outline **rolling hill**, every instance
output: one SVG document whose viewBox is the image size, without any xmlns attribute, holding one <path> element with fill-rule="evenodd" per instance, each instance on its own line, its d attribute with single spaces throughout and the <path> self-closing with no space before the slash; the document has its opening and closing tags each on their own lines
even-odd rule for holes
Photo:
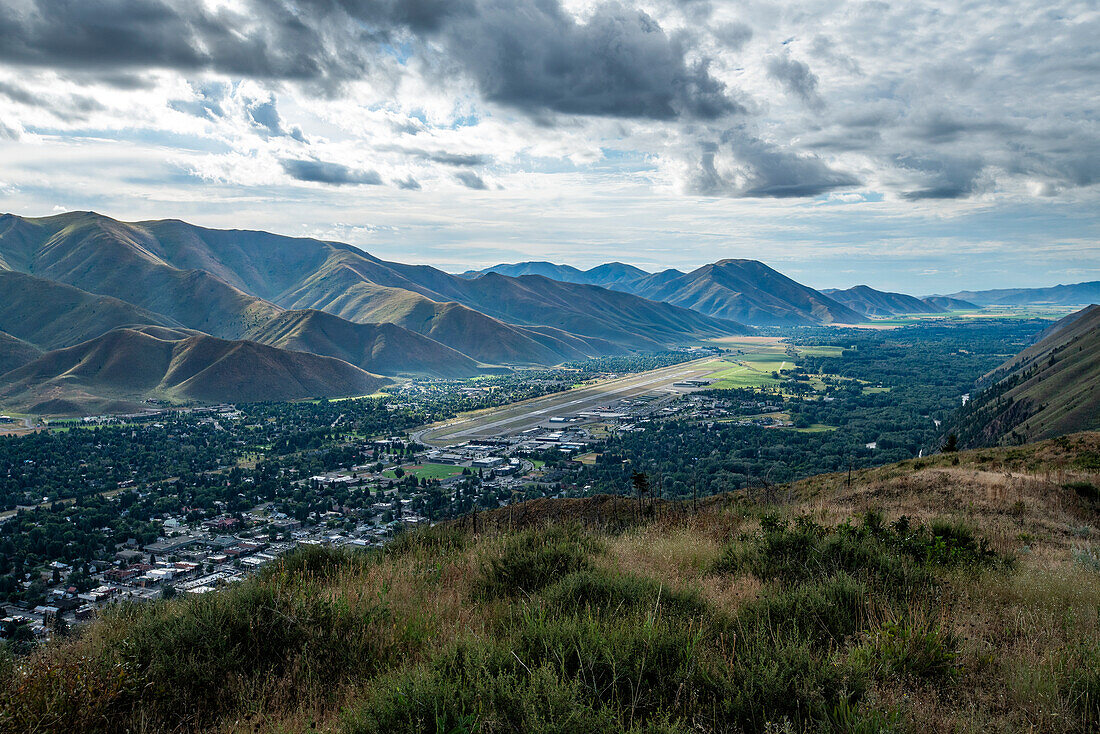
<svg viewBox="0 0 1100 734">
<path fill-rule="evenodd" d="M 998 289 L 978 291 L 963 291 L 949 295 L 949 297 L 966 301 L 980 306 L 1003 305 L 1076 305 L 1088 304 L 1100 301 L 1100 280 L 1074 284 L 1064 284 L 1043 288 L 1030 288 Z"/>
<path fill-rule="evenodd" d="M 86 341 L 113 329 L 125 326 L 152 325 L 168 327 L 180 327 L 179 323 L 169 318 L 109 296 L 100 296 L 58 282 L 11 271 L 0 271 L 0 329 L 46 350 L 69 346 Z"/>
<path fill-rule="evenodd" d="M 631 292 L 649 299 L 662 301 L 694 310 L 707 315 L 752 325 L 773 326 L 809 325 L 839 323 L 861 323 L 867 320 L 865 316 L 807 286 L 800 284 L 758 261 L 729 259 L 706 265 L 686 274 L 670 271 L 655 274 L 629 284 Z"/>
<path fill-rule="evenodd" d="M 930 305 L 949 311 L 979 310 L 981 307 L 974 303 L 956 298 L 945 296 L 931 296 L 920 299 Z"/>
<path fill-rule="evenodd" d="M 1057 436 L 1076 431 L 1100 428 L 1100 306 L 1092 305 L 1061 320 L 1041 334 L 1037 342 L 993 371 L 983 379 L 986 388 L 961 409 L 955 424 L 955 430 L 963 446 L 1013 444 Z"/>
<path fill-rule="evenodd" d="M 886 317 L 915 314 L 942 313 L 948 309 L 906 294 L 880 291 L 865 285 L 858 285 L 844 290 L 828 289 L 820 291 L 830 298 L 865 316 L 874 317 Z"/>
<path fill-rule="evenodd" d="M 340 360 L 243 341 L 230 341 L 204 335 L 182 336 L 169 330 L 151 333 L 123 327 L 74 346 L 47 352 L 33 361 L 0 376 L 0 403 L 30 412 L 56 414 L 84 413 L 90 409 L 123 409 L 150 398 L 186 401 L 221 402 L 225 401 L 290 400 L 313 397 L 334 397 L 369 394 L 389 381 Z"/>
<path fill-rule="evenodd" d="M 287 311 L 251 332 L 249 338 L 262 344 L 341 359 L 370 372 L 387 375 L 404 374 L 423 375 L 445 378 L 468 377 L 479 373 L 478 364 L 467 356 L 431 339 L 391 323 L 367 324 L 354 323 L 321 311 L 306 310 L 302 311 Z"/>
</svg>

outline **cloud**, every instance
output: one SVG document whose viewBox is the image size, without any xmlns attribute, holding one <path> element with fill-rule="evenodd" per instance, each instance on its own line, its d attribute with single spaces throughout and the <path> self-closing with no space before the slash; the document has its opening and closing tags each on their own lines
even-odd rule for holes
<svg viewBox="0 0 1100 734">
<path fill-rule="evenodd" d="M 913 176 L 915 180 L 924 185 L 920 188 L 903 191 L 902 198 L 912 201 L 943 199 L 958 199 L 972 195 L 981 189 L 980 183 L 985 167 L 985 163 L 980 156 L 948 156 L 910 155 L 897 157 L 896 163 L 899 168 Z"/>
<path fill-rule="evenodd" d="M 85 95 L 45 95 L 37 94 L 15 83 L 0 81 L 0 95 L 20 104 L 46 110 L 58 118 L 66 121 L 85 120 L 91 113 L 103 111 L 107 108 L 96 99 Z"/>
<path fill-rule="evenodd" d="M 468 188 L 476 190 L 486 190 L 488 187 L 484 180 L 478 175 L 472 172 L 460 172 L 454 176 L 458 181 Z"/>
<path fill-rule="evenodd" d="M 202 3 L 170 3 L 159 0 L 29 0 L 22 12 L 12 12 L 0 29 L 0 59 L 14 65 L 103 71 L 116 74 L 121 70 L 152 67 L 194 72 L 203 70 L 250 78 L 333 81 L 361 79 L 390 56 L 395 43 L 415 44 L 415 52 L 431 58 L 437 43 L 448 51 L 443 61 L 471 77 L 488 100 L 529 112 L 669 119 L 681 116 L 708 119 L 742 111 L 720 80 L 709 73 L 709 59 L 687 60 L 687 49 L 667 34 L 652 16 L 615 2 L 601 4 L 584 23 L 563 9 L 560 0 L 305 0 L 246 0 L 238 12 L 225 7 L 215 10 Z"/>
<path fill-rule="evenodd" d="M 481 0 L 475 13 L 456 16 L 444 36 L 450 54 L 476 81 L 483 95 L 491 101 L 533 113 L 551 112 L 568 114 L 659 119 L 689 118 L 710 119 L 743 111 L 743 107 L 730 97 L 724 84 L 710 73 L 707 59 L 688 62 L 684 48 L 670 37 L 653 18 L 643 12 L 615 2 L 600 4 L 584 23 L 565 12 L 558 0 Z"/>
<path fill-rule="evenodd" d="M 766 67 L 768 75 L 773 79 L 780 82 L 787 91 L 797 96 L 812 109 L 819 110 L 824 107 L 824 101 L 817 92 L 818 79 L 805 63 L 793 59 L 788 55 L 769 57 Z"/>
<path fill-rule="evenodd" d="M 406 177 L 408 178 L 402 180 L 400 179 L 394 182 L 399 189 L 406 190 L 421 190 L 421 185 L 417 180 L 411 176 Z"/>
<path fill-rule="evenodd" d="M 333 185 L 382 185 L 382 179 L 375 170 L 355 170 L 339 163 L 312 160 L 292 159 L 283 159 L 280 163 L 284 171 L 293 178 L 301 181 L 321 183 Z"/>
<path fill-rule="evenodd" d="M 303 132 L 300 128 L 295 127 L 288 130 L 283 127 L 274 97 L 264 100 L 249 100 L 245 108 L 246 115 L 253 126 L 260 129 L 267 135 L 277 137 L 289 137 L 300 142 L 306 142 Z"/>
<path fill-rule="evenodd" d="M 789 198 L 818 196 L 836 189 L 859 185 L 860 181 L 852 175 L 832 169 L 822 159 L 810 155 L 793 153 L 751 136 L 742 130 L 732 129 L 723 134 L 721 143 L 705 143 L 683 186 L 687 193 L 706 196 Z"/>
</svg>

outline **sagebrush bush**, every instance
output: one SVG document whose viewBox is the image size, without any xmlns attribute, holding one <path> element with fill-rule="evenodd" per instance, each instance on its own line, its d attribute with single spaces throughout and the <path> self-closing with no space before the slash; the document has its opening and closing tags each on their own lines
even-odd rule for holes
<svg viewBox="0 0 1100 734">
<path fill-rule="evenodd" d="M 591 564 L 590 555 L 598 549 L 596 541 L 575 528 L 557 526 L 545 529 L 528 530 L 505 536 L 501 553 L 487 559 L 482 568 L 478 591 L 486 598 L 505 597 L 534 593 L 568 574 L 589 568 Z"/>
</svg>

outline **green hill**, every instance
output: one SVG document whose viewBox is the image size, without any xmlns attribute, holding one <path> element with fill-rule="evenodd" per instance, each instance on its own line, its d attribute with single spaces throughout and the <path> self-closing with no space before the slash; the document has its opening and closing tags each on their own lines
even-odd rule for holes
<svg viewBox="0 0 1100 734">
<path fill-rule="evenodd" d="M 1093 732 L 1100 723 L 1100 577 L 1095 546 L 1100 435 L 1085 434 L 1043 444 L 941 456 L 842 475 L 815 477 L 775 492 L 786 504 L 766 506 L 746 492 L 679 504 L 615 497 L 534 501 L 400 537 L 383 549 L 366 552 L 306 546 L 251 578 L 215 592 L 109 608 L 83 633 L 0 665 L 0 725 L 5 731 L 154 732 L 333 732 L 344 734 L 435 732 L 921 732 L 986 731 Z"/>
<path fill-rule="evenodd" d="M 1042 333 L 1036 343 L 1006 362 L 983 379 L 986 387 L 961 410 L 956 422 L 955 431 L 963 445 L 970 446 L 1018 443 L 1052 437 L 1076 431 L 1100 428 L 1100 306 L 1092 305 L 1063 319 Z"/>
<path fill-rule="evenodd" d="M 118 329 L 81 344 L 48 352 L 33 361 L 0 376 L 0 405 L 26 412 L 50 414 L 72 414 L 131 406 L 150 398 L 184 401 L 222 402 L 229 401 L 290 400 L 320 396 L 333 397 L 369 394 L 388 381 L 340 360 L 270 347 L 247 341 L 227 341 L 204 335 L 184 335 L 154 327 L 151 333 L 133 329 Z"/>
<path fill-rule="evenodd" d="M 391 323 L 357 324 L 321 311 L 306 310 L 302 311 L 288 311 L 250 332 L 249 338 L 262 344 L 338 358 L 376 374 L 412 374 L 447 378 L 468 377 L 479 373 L 478 364 L 468 357 L 436 341 Z"/>
</svg>

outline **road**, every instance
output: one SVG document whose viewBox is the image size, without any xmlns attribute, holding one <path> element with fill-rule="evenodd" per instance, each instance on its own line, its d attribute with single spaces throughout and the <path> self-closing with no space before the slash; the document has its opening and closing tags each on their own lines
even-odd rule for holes
<svg viewBox="0 0 1100 734">
<path fill-rule="evenodd" d="M 604 406 L 617 400 L 641 395 L 672 391 L 672 383 L 687 379 L 698 378 L 714 372 L 712 368 L 701 366 L 714 360 L 712 356 L 702 359 L 605 381 L 597 384 L 494 409 L 472 416 L 460 417 L 440 425 L 424 427 L 412 435 L 420 443 L 441 447 L 463 442 L 476 438 L 485 438 L 514 435 L 540 424 L 552 417 L 570 415 Z"/>
</svg>

